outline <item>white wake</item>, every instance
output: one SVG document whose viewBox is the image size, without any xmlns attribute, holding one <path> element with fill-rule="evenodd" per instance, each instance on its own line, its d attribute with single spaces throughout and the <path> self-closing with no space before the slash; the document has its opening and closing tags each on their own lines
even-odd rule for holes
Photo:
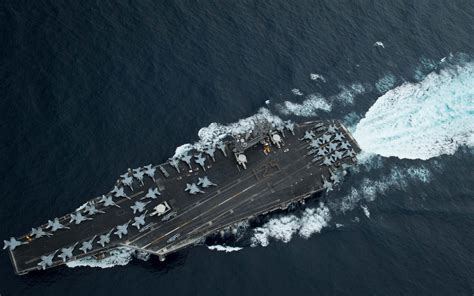
<svg viewBox="0 0 474 296">
<path fill-rule="evenodd" d="M 251 238 L 252 246 L 268 246 L 270 242 L 270 239 L 281 241 L 286 243 L 290 241 L 295 234 L 297 234 L 303 238 L 307 238 L 316 233 L 320 233 L 323 228 L 327 226 L 331 218 L 330 212 L 328 206 L 327 208 L 322 202 L 318 208 L 309 208 L 305 209 L 300 217 L 293 215 L 288 215 L 277 218 L 273 218 L 260 227 L 254 229 L 253 237 Z"/>
<path fill-rule="evenodd" d="M 310 94 L 305 97 L 305 100 L 300 103 L 290 101 L 286 101 L 277 105 L 278 112 L 284 115 L 293 115 L 303 117 L 312 117 L 317 116 L 319 112 L 332 112 L 333 104 L 348 105 L 353 105 L 355 96 L 362 94 L 367 91 L 361 83 L 353 83 L 348 86 L 339 86 L 340 92 L 333 96 L 326 98 L 319 94 Z"/>
<path fill-rule="evenodd" d="M 347 194 L 343 196 L 341 200 L 337 201 L 331 208 L 338 212 L 341 211 L 344 213 L 353 210 L 362 201 L 365 203 L 374 201 L 379 196 L 383 195 L 390 190 L 405 190 L 406 187 L 414 182 L 430 183 L 433 174 L 424 166 L 415 166 L 407 168 L 401 168 L 396 166 L 391 168 L 388 174 L 382 174 L 378 175 L 374 178 L 370 178 L 366 177 L 350 188 Z M 367 164 L 363 170 L 367 172 L 377 167 L 377 159 L 371 159 L 369 164 Z M 369 217 L 371 213 L 367 214 L 368 209 L 363 209 L 365 215 Z"/>
<path fill-rule="evenodd" d="M 220 245 L 213 245 L 211 246 L 207 246 L 209 250 L 219 251 L 227 253 L 234 252 L 242 250 L 242 247 L 236 247 Z"/>
<path fill-rule="evenodd" d="M 193 144 L 185 144 L 177 147 L 173 157 L 178 157 L 184 153 L 194 148 L 203 147 L 209 145 L 214 145 L 229 135 L 238 134 L 242 134 L 253 130 L 260 121 L 265 120 L 273 124 L 281 124 L 283 119 L 273 114 L 266 108 L 261 107 L 256 114 L 232 123 L 227 124 L 215 123 L 215 122 L 206 127 L 201 128 L 198 133 L 199 140 Z"/>
<path fill-rule="evenodd" d="M 133 254 L 135 251 L 129 248 L 116 248 L 118 249 L 111 250 L 109 255 L 105 258 L 101 259 L 97 259 L 93 257 L 87 257 L 80 259 L 72 261 L 66 263 L 67 266 L 72 268 L 79 267 L 91 267 L 102 268 L 102 269 L 106 268 L 110 268 L 116 266 L 123 266 L 128 264 L 133 258 Z"/>
<path fill-rule="evenodd" d="M 430 73 L 420 83 L 405 83 L 380 96 L 356 127 L 354 136 L 363 150 L 387 157 L 394 156 L 399 158 L 416 159 L 427 159 L 444 154 L 452 154 L 462 145 L 474 146 L 474 63 L 469 63 L 459 66 L 452 66 L 442 70 L 438 73 L 434 72 Z"/>
</svg>

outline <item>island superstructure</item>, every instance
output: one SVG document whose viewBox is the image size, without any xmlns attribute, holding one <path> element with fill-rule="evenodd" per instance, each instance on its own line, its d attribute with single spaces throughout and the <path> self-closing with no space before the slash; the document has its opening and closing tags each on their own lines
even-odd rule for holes
<svg viewBox="0 0 474 296">
<path fill-rule="evenodd" d="M 127 247 L 159 256 L 162 260 L 169 254 L 199 242 L 203 238 L 235 224 L 278 209 L 285 209 L 291 204 L 305 199 L 317 192 L 330 189 L 342 180 L 347 168 L 357 163 L 356 154 L 361 151 L 356 142 L 344 126 L 339 121 L 311 121 L 297 124 L 290 121 L 274 122 L 259 120 L 250 131 L 229 135 L 213 144 L 205 145 L 196 145 L 159 165 L 149 165 L 135 169 L 130 169 L 119 178 L 111 191 L 89 201 L 71 213 L 51 220 L 44 224 L 33 228 L 24 235 L 4 240 L 4 249 L 8 250 L 15 273 L 25 274 L 31 271 L 45 269 L 90 256 L 106 256 L 108 252 L 116 248 Z"/>
</svg>

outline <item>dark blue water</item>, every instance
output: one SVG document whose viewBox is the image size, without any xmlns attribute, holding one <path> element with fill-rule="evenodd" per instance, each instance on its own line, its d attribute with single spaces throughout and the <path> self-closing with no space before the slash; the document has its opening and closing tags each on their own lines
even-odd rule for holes
<svg viewBox="0 0 474 296">
<path fill-rule="evenodd" d="M 91 1 L 3 1 L 0 5 L 0 160 L 1 166 L 0 237 L 6 239 L 72 210 L 89 199 L 108 191 L 119 175 L 127 169 L 150 163 L 160 163 L 173 154 L 176 146 L 198 140 L 197 131 L 213 122 L 229 123 L 254 114 L 270 99 L 270 109 L 278 114 L 278 104 L 287 100 L 301 103 L 304 97 L 294 96 L 290 90 L 296 87 L 306 94 L 315 93 L 330 97 L 357 81 L 367 90 L 355 97 L 353 105 L 334 102 L 332 111 L 318 113 L 320 117 L 359 120 L 380 95 L 375 84 L 389 73 L 395 77 L 394 87 L 405 81 L 416 82 L 438 67 L 440 59 L 452 53 L 458 59 L 466 59 L 474 54 L 474 1 L 327 1 L 147 1 L 131 2 Z M 331 222 L 321 233 L 305 239 L 295 235 L 289 244 L 273 240 L 268 247 L 249 247 L 253 229 L 249 228 L 240 243 L 244 250 L 229 254 L 212 251 L 202 246 L 181 251 L 162 264 L 155 258 L 109 269 L 61 268 L 20 277 L 14 275 L 6 251 L 0 257 L 0 295 L 346 295 L 472 295 L 474 291 L 474 156 L 472 148 L 462 147 L 453 155 L 445 155 L 427 160 L 378 159 L 349 178 L 337 191 L 322 197 L 331 208 Z M 354 190 L 364 191 L 361 184 L 381 184 L 373 195 L 354 195 L 348 209 L 339 207 Z M 309 78 L 310 73 L 323 74 L 327 83 L 316 83 Z M 410 176 L 409 171 L 420 169 L 429 175 L 428 179 Z M 370 218 L 365 216 L 360 205 L 369 206 Z M 385 48 L 372 46 L 377 41 L 382 41 Z M 297 209 L 291 214 L 298 215 L 305 209 Z M 307 206 L 317 206 L 317 200 Z"/>
</svg>

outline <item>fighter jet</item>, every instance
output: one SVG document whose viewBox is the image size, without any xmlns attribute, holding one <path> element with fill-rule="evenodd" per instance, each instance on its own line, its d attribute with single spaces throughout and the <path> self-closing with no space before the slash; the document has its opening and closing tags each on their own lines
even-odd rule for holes
<svg viewBox="0 0 474 296">
<path fill-rule="evenodd" d="M 194 195 L 198 193 L 205 193 L 201 190 L 200 190 L 198 186 L 194 183 L 190 184 L 186 184 L 186 188 L 185 191 L 187 191 L 191 194 Z"/>
<path fill-rule="evenodd" d="M 322 175 L 323 183 L 323 188 L 327 190 L 325 191 L 328 192 L 332 190 L 333 190 L 333 183 L 330 182 L 326 180 L 327 179 L 323 176 Z"/>
<path fill-rule="evenodd" d="M 128 186 L 133 192 L 133 177 L 131 176 L 127 173 L 122 175 L 121 174 L 122 179 L 121 181 L 123 185 Z"/>
<path fill-rule="evenodd" d="M 155 176 L 156 168 L 152 167 L 152 165 L 150 164 L 146 166 L 144 166 L 145 171 L 143 172 L 148 176 L 154 181 L 155 181 L 154 174 Z"/>
<path fill-rule="evenodd" d="M 119 190 L 120 189 L 116 186 L 114 186 L 114 187 L 111 191 L 111 192 L 114 196 Z"/>
<path fill-rule="evenodd" d="M 196 155 L 195 156 L 195 162 L 200 165 L 203 169 L 204 171 L 205 169 L 205 162 L 206 158 L 204 157 L 203 156 L 201 152 L 200 154 Z"/>
<path fill-rule="evenodd" d="M 132 223 L 132 226 L 134 226 L 139 230 L 141 226 L 145 225 L 145 219 L 144 221 L 146 214 L 145 212 L 144 214 L 143 214 L 139 216 L 134 217 L 134 221 L 136 222 Z"/>
<path fill-rule="evenodd" d="M 345 137 L 341 134 L 343 133 L 336 133 L 335 138 L 336 141 L 340 141 L 342 142 Z"/>
<path fill-rule="evenodd" d="M 325 133 L 322 137 L 323 142 L 325 143 L 330 142 L 331 138 L 331 135 L 326 133 L 326 135 Z"/>
<path fill-rule="evenodd" d="M 179 160 L 176 158 L 170 158 L 169 160 L 169 164 L 175 168 L 178 173 L 180 173 L 179 164 Z"/>
<path fill-rule="evenodd" d="M 58 255 L 58 257 L 62 259 L 63 263 L 64 262 L 68 261 L 66 260 L 73 257 L 73 255 L 72 253 L 77 243 L 67 248 L 62 248 L 61 250 L 61 254 Z"/>
<path fill-rule="evenodd" d="M 181 157 L 181 159 L 188 165 L 189 169 L 192 169 L 191 160 L 193 156 L 191 154 L 187 154 Z"/>
<path fill-rule="evenodd" d="M 330 175 L 331 180 L 335 183 L 333 184 L 338 184 L 340 181 L 340 177 L 336 174 L 334 172 L 330 171 L 331 177 Z"/>
<path fill-rule="evenodd" d="M 314 132 L 311 130 L 306 130 L 304 137 L 303 136 L 302 140 L 312 140 L 315 136 Z"/>
<path fill-rule="evenodd" d="M 348 142 L 344 141 L 341 143 L 341 149 L 345 150 L 349 150 L 347 149 L 351 148 L 351 146 Z"/>
<path fill-rule="evenodd" d="M 215 162 L 215 148 L 211 146 L 209 146 L 203 151 L 211 157 L 214 162 Z"/>
<path fill-rule="evenodd" d="M 330 151 L 335 151 L 337 148 L 338 144 L 334 142 L 330 142 L 328 146 Z"/>
<path fill-rule="evenodd" d="M 151 202 L 144 202 L 136 201 L 134 205 L 132 206 L 131 207 L 132 211 L 133 209 L 133 213 L 134 215 L 137 211 L 141 213 L 142 212 L 145 210 L 145 206 L 149 203 Z"/>
<path fill-rule="evenodd" d="M 39 238 L 45 236 L 51 236 L 52 234 L 46 232 L 40 227 L 36 228 L 32 228 L 30 235 L 30 236 L 34 236 L 35 238 Z"/>
<path fill-rule="evenodd" d="M 331 162 L 330 158 L 326 157 L 324 157 L 324 160 L 322 164 L 321 163 L 321 167 L 323 165 L 329 166 L 332 166 L 332 160 Z"/>
<path fill-rule="evenodd" d="M 85 254 L 86 253 L 91 250 L 92 250 L 93 246 L 92 245 L 93 241 L 96 237 L 95 235 L 93 238 L 88 241 L 84 241 L 79 249 L 80 250 Z"/>
<path fill-rule="evenodd" d="M 294 123 L 290 121 L 286 121 L 285 124 L 285 128 L 287 128 L 294 136 Z"/>
<path fill-rule="evenodd" d="M 217 185 L 209 180 L 207 176 L 202 177 L 204 178 L 198 178 L 198 183 L 196 184 L 204 188 L 207 188 L 211 186 L 217 186 Z"/>
<path fill-rule="evenodd" d="M 145 173 L 145 172 L 139 169 L 134 169 L 133 172 L 133 177 L 135 177 L 143 186 L 144 182 L 143 184 L 143 180 Z"/>
<path fill-rule="evenodd" d="M 58 230 L 59 229 L 69 229 L 69 227 L 67 227 L 60 223 L 58 218 L 54 218 L 54 220 L 48 220 L 48 222 L 46 228 L 51 228 L 51 231 L 54 232 Z"/>
<path fill-rule="evenodd" d="M 326 147 L 321 147 L 323 148 L 319 148 L 317 154 L 319 156 L 323 156 L 327 155 L 329 151 L 328 150 Z"/>
<path fill-rule="evenodd" d="M 26 242 L 21 242 L 17 240 L 13 237 L 12 237 L 8 240 L 4 240 L 4 245 L 3 249 L 7 249 L 7 248 L 11 251 L 12 251 L 17 247 L 23 244 L 26 244 Z"/>
<path fill-rule="evenodd" d="M 335 151 L 333 155 L 335 159 L 335 160 L 339 160 L 343 158 L 343 153 L 339 151 Z"/>
<path fill-rule="evenodd" d="M 80 213 L 82 212 L 78 212 L 74 213 L 71 213 L 70 216 L 71 216 L 70 223 L 73 223 L 73 221 L 76 225 L 79 224 L 84 221 L 88 220 L 92 220 L 91 218 L 85 217 Z"/>
<path fill-rule="evenodd" d="M 352 149 L 348 150 L 347 149 L 346 156 L 353 157 L 356 155 L 355 151 Z"/>
<path fill-rule="evenodd" d="M 128 225 L 130 221 L 126 223 L 125 224 L 119 225 L 115 228 L 118 230 L 113 233 L 116 235 L 121 239 L 123 235 L 127 235 L 128 233 Z"/>
<path fill-rule="evenodd" d="M 52 266 L 53 265 L 53 261 L 54 255 L 55 255 L 57 251 L 55 251 L 55 252 L 49 255 L 45 256 L 41 256 L 41 260 L 38 264 L 38 266 L 41 266 L 43 270 L 47 268 L 46 267 Z"/>
<path fill-rule="evenodd" d="M 119 198 L 122 197 L 129 199 L 130 199 L 126 194 L 123 187 L 118 188 L 116 187 L 113 189 L 117 188 L 117 190 L 115 192 L 114 196 Z"/>
<path fill-rule="evenodd" d="M 226 146 L 224 142 L 219 142 L 218 144 L 217 142 L 216 148 L 222 151 L 223 155 L 226 157 L 227 157 L 226 150 Z"/>
<path fill-rule="evenodd" d="M 170 237 L 167 241 L 167 243 L 169 243 L 173 242 L 180 237 L 180 233 L 178 233 Z"/>
<path fill-rule="evenodd" d="M 310 143 L 308 149 L 313 148 L 318 148 L 320 145 L 318 141 L 314 139 L 313 139 L 309 141 L 311 142 Z"/>
<path fill-rule="evenodd" d="M 89 215 L 93 215 L 97 213 L 104 213 L 104 211 L 100 210 L 97 209 L 94 202 L 88 202 L 85 206 L 85 207 L 84 211 Z"/>
<path fill-rule="evenodd" d="M 336 131 L 337 130 L 335 125 L 331 125 L 329 126 L 327 131 L 329 132 L 327 133 L 335 133 Z"/>
<path fill-rule="evenodd" d="M 121 207 L 113 201 L 113 197 L 111 196 L 102 195 L 102 196 L 99 202 L 102 202 L 104 207 L 112 206 Z"/>
<path fill-rule="evenodd" d="M 98 241 L 96 242 L 99 244 L 103 247 L 106 246 L 104 245 L 110 242 L 110 236 L 114 229 L 112 229 L 112 230 L 105 234 L 101 235 L 100 236 Z"/>
<path fill-rule="evenodd" d="M 151 198 L 149 199 L 154 199 L 159 198 L 157 197 L 161 195 L 161 194 L 157 188 L 149 188 L 147 194 L 141 199 Z"/>
</svg>

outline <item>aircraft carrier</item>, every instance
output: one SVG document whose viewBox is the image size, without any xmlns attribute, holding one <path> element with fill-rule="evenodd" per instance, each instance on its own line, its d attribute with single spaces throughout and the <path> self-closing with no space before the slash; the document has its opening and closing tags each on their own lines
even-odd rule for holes
<svg viewBox="0 0 474 296">
<path fill-rule="evenodd" d="M 34 227 L 24 235 L 4 240 L 4 248 L 8 251 L 15 273 L 20 274 L 54 267 L 89 256 L 100 258 L 115 248 L 126 247 L 158 255 L 163 261 L 166 255 L 201 241 L 204 237 L 214 234 L 235 224 L 278 209 L 285 209 L 291 204 L 302 200 L 317 192 L 330 189 L 342 180 L 347 168 L 357 163 L 356 154 L 361 151 L 356 142 L 344 126 L 339 121 L 312 121 L 297 124 L 290 121 L 272 122 L 261 120 L 250 131 L 238 134 L 231 134 L 211 145 L 196 145 L 159 165 L 149 165 L 128 171 L 119 178 L 110 192 L 89 201 L 69 214 L 52 219 L 42 225 Z"/>
</svg>

